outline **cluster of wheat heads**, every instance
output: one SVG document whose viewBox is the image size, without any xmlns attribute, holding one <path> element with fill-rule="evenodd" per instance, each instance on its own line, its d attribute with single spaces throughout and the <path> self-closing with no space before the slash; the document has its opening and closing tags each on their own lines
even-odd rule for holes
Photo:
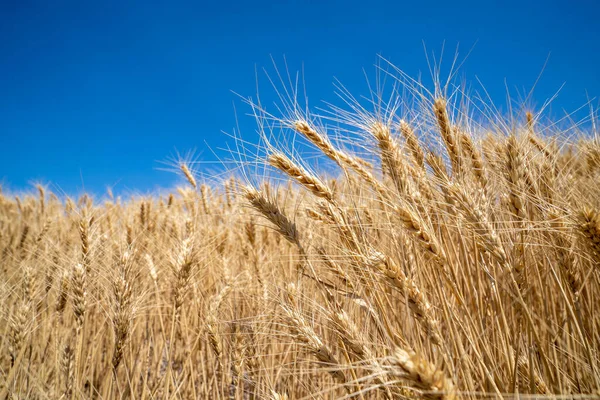
<svg viewBox="0 0 600 400">
<path fill-rule="evenodd" d="M 347 128 L 333 130 L 319 120 L 294 112 L 279 120 L 282 129 L 303 138 L 335 166 L 320 173 L 296 155 L 269 144 L 264 163 L 289 182 L 283 185 L 232 178 L 222 187 L 201 184 L 190 165 L 179 166 L 189 184 L 167 197 L 141 197 L 95 204 L 90 196 L 62 201 L 41 187 L 35 196 L 0 196 L 1 337 L 0 398 L 28 399 L 178 399 L 201 398 L 262 399 L 332 398 L 384 399 L 401 398 L 448 399 L 529 396 L 597 396 L 600 383 L 600 144 L 594 136 L 565 140 L 547 135 L 553 125 L 541 127 L 529 113 L 522 123 L 480 124 L 460 116 L 445 96 L 431 96 L 410 119 L 402 119 L 393 106 L 372 114 L 351 105 L 351 112 L 334 109 L 334 120 Z M 359 135 L 361 152 L 344 147 L 344 133 Z"/>
</svg>

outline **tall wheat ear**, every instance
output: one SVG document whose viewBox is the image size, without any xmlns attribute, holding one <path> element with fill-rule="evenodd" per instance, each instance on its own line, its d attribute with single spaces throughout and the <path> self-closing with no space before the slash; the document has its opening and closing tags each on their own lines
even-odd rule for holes
<svg viewBox="0 0 600 400">
<path fill-rule="evenodd" d="M 366 162 L 360 158 L 353 156 L 342 150 L 336 149 L 330 142 L 325 134 L 320 133 L 307 122 L 303 120 L 293 121 L 292 125 L 296 131 L 304 135 L 328 157 L 337 163 L 343 169 L 353 171 L 375 189 L 382 200 L 388 198 L 388 191 L 370 171 L 365 165 Z M 274 166 L 287 173 L 284 169 L 272 164 Z M 324 196 L 314 193 L 319 197 L 324 197 Z"/>
<path fill-rule="evenodd" d="M 332 376 L 335 380 L 341 384 L 346 384 L 346 377 L 341 368 L 341 365 L 332 351 L 331 347 L 327 345 L 324 339 L 316 333 L 297 307 L 298 301 L 297 302 L 298 288 L 293 284 L 288 284 L 286 290 L 286 301 L 281 306 L 286 316 L 292 330 L 297 341 L 306 347 L 319 363 L 320 366 Z M 345 385 L 345 389 L 348 391 L 349 387 Z"/>
<path fill-rule="evenodd" d="M 409 149 L 412 155 L 413 159 L 415 163 L 421 170 L 425 171 L 425 158 L 423 150 L 420 144 L 416 134 L 414 130 L 410 124 L 406 120 L 401 120 L 399 124 L 399 129 L 404 138 Z"/>
<path fill-rule="evenodd" d="M 275 152 L 268 157 L 269 164 L 285 173 L 295 180 L 316 196 L 323 198 L 329 201 L 333 201 L 333 193 L 321 180 L 296 163 L 291 160 L 285 155 L 279 152 Z"/>
<path fill-rule="evenodd" d="M 583 238 L 586 245 L 595 261 L 597 267 L 600 268 L 600 212 L 597 211 L 591 208 L 584 208 L 579 212 L 578 219 L 578 229 Z"/>
<path fill-rule="evenodd" d="M 135 283 L 132 268 L 131 252 L 125 251 L 118 262 L 117 273 L 112 286 L 112 300 L 113 311 L 112 318 L 114 338 L 114 345 L 112 361 L 112 368 L 115 373 L 121 363 L 129 337 L 134 317 L 134 287 Z"/>
<path fill-rule="evenodd" d="M 296 245 L 301 249 L 300 237 L 296 226 L 273 201 L 269 200 L 266 195 L 249 186 L 244 189 L 244 195 L 256 211 L 259 212 L 276 227 L 278 232 L 291 243 Z"/>
<path fill-rule="evenodd" d="M 396 348 L 392 356 L 388 358 L 392 369 L 388 372 L 392 375 L 404 379 L 410 386 L 418 391 L 426 399 L 453 400 L 458 399 L 459 395 L 453 382 L 443 372 L 438 369 L 430 362 L 418 354 L 412 351 L 407 351 L 400 348 Z"/>
<path fill-rule="evenodd" d="M 453 176 L 458 176 L 461 172 L 461 159 L 458 142 L 455 136 L 455 131 L 450 120 L 447 109 L 447 103 L 446 99 L 440 97 L 435 99 L 433 107 L 434 113 L 440 130 L 440 134 L 452 164 L 452 170 Z"/>
</svg>

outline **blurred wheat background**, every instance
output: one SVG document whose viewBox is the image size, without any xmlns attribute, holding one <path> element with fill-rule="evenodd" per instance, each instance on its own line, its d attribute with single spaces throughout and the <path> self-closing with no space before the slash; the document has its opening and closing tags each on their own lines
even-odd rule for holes
<svg viewBox="0 0 600 400">
<path fill-rule="evenodd" d="M 375 90 L 367 107 L 342 90 L 343 107 L 333 107 L 317 116 L 299 106 L 295 92 L 283 99 L 277 115 L 252 102 L 262 139 L 254 156 L 242 148 L 242 170 L 217 184 L 200 178 L 195 164 L 183 160 L 176 165 L 188 183 L 170 194 L 95 202 L 91 196 L 60 199 L 41 185 L 35 195 L 0 195 L 0 333 L 0 390 L 2 399 L 258 399 L 345 398 L 368 399 L 570 398 L 599 397 L 600 380 L 600 142 L 596 133 L 582 130 L 579 125 L 543 121 L 540 113 L 517 111 L 505 116 L 495 112 L 490 104 L 477 107 L 457 90 L 426 91 L 413 80 L 399 78 L 405 85 L 385 98 Z M 313 152 L 297 151 L 296 141 Z"/>
</svg>

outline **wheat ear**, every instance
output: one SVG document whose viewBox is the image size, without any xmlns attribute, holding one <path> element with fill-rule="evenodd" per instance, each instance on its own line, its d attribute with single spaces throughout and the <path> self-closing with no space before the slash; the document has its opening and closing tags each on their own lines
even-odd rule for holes
<svg viewBox="0 0 600 400">
<path fill-rule="evenodd" d="M 277 231 L 286 239 L 291 243 L 297 246 L 301 249 L 302 248 L 298 231 L 295 225 L 274 202 L 270 201 L 264 194 L 251 187 L 246 187 L 244 191 L 244 195 L 251 205 L 276 227 Z"/>
<path fill-rule="evenodd" d="M 488 181 L 486 173 L 485 166 L 482 159 L 480 151 L 476 148 L 470 135 L 465 132 L 461 132 L 460 137 L 462 150 L 468 159 L 470 159 L 473 168 L 472 170 L 473 174 L 484 191 L 488 188 Z"/>
<path fill-rule="evenodd" d="M 86 299 L 87 295 L 86 288 L 86 272 L 82 264 L 78 263 L 74 265 L 71 275 L 71 288 L 73 296 L 73 311 L 75 316 L 77 332 L 80 332 L 83 326 L 84 318 L 86 310 Z"/>
<path fill-rule="evenodd" d="M 506 178 L 508 183 L 509 195 L 509 202 L 512 213 L 520 219 L 524 218 L 525 214 L 524 205 L 522 195 L 522 183 L 524 179 L 524 168 L 525 168 L 517 139 L 514 135 L 510 135 L 506 142 Z"/>
<path fill-rule="evenodd" d="M 281 306 L 287 317 L 293 331 L 294 331 L 296 340 L 303 344 L 321 364 L 334 379 L 341 383 L 345 383 L 346 379 L 344 374 L 339 368 L 339 363 L 329 347 L 325 344 L 324 340 L 320 337 L 308 323 L 298 309 L 296 295 L 297 289 L 294 284 L 289 284 L 287 288 L 287 302 Z"/>
<path fill-rule="evenodd" d="M 406 167 L 401 157 L 399 147 L 392 135 L 389 127 L 377 121 L 371 128 L 371 132 L 377 141 L 384 170 L 388 173 L 395 185 L 399 193 L 404 194 L 410 193 L 409 182 L 406 171 Z"/>
<path fill-rule="evenodd" d="M 197 189 L 197 184 L 196 180 L 191 171 L 186 163 L 182 162 L 179 166 L 182 172 L 187 180 L 194 189 Z"/>
<path fill-rule="evenodd" d="M 334 148 L 326 136 L 321 134 L 314 129 L 305 121 L 300 120 L 295 122 L 294 125 L 295 129 L 309 139 L 314 144 L 327 156 L 338 164 L 342 168 L 345 166 L 349 168 L 359 175 L 363 179 L 371 185 L 381 194 L 385 193 L 385 189 L 364 165 L 364 160 L 351 156 L 340 150 Z"/>
<path fill-rule="evenodd" d="M 439 400 L 453 400 L 458 399 L 457 391 L 453 382 L 441 371 L 436 368 L 432 363 L 413 351 L 407 351 L 400 348 L 396 348 L 393 355 L 389 359 L 393 368 L 390 370 L 390 374 L 404 379 L 414 388 L 420 391 L 424 399 Z"/>
<path fill-rule="evenodd" d="M 316 196 L 327 200 L 333 202 L 333 194 L 329 188 L 318 178 L 314 176 L 302 167 L 295 163 L 282 153 L 276 152 L 269 156 L 269 163 L 274 167 L 280 170 L 288 175 Z"/>
<path fill-rule="evenodd" d="M 585 208 L 580 211 L 578 216 L 579 222 L 578 228 L 584 239 L 586 244 L 596 261 L 597 264 L 600 268 L 600 212 L 590 208 Z"/>
<path fill-rule="evenodd" d="M 413 129 L 407 121 L 401 120 L 399 125 L 399 129 L 405 140 L 408 148 L 409 149 L 415 163 L 421 170 L 425 171 L 425 160 L 424 153 L 416 135 Z"/>
<path fill-rule="evenodd" d="M 434 100 L 434 111 L 440 131 L 441 136 L 447 151 L 452 164 L 452 168 L 453 176 L 460 174 L 460 154 L 457 141 L 455 137 L 455 133 L 449 118 L 447 110 L 447 103 L 445 99 L 440 97 Z"/>
<path fill-rule="evenodd" d="M 113 312 L 112 317 L 114 337 L 115 337 L 112 361 L 112 369 L 115 374 L 121 362 L 123 355 L 125 346 L 129 337 L 134 314 L 133 305 L 133 283 L 131 259 L 130 253 L 126 251 L 120 258 L 117 270 L 118 272 L 112 287 L 112 297 Z"/>
</svg>

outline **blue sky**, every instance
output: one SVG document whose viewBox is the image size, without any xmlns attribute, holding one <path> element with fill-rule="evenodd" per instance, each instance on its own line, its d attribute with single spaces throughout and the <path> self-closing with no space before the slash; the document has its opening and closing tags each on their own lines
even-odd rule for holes
<svg viewBox="0 0 600 400">
<path fill-rule="evenodd" d="M 430 51 L 439 51 L 444 40 L 448 59 L 458 43 L 463 56 L 477 43 L 461 71 L 470 83 L 479 77 L 497 103 L 505 102 L 505 79 L 512 90 L 530 90 L 549 55 L 549 61 L 534 96 L 539 106 L 565 83 L 552 112 L 572 111 L 600 94 L 600 23 L 600 1 L 424 1 L 255 1 L 249 2 L 63 1 L 26 1 L 1 2 L 0 12 L 0 183 L 15 191 L 27 189 L 32 181 L 46 182 L 54 191 L 75 194 L 85 190 L 101 195 L 109 185 L 118 193 L 145 193 L 159 187 L 168 187 L 178 180 L 174 174 L 160 170 L 161 162 L 176 153 L 195 149 L 200 161 L 216 160 L 228 139 L 221 131 L 231 132 L 236 124 L 234 104 L 238 111 L 243 136 L 254 140 L 254 120 L 243 115 L 247 110 L 232 91 L 251 97 L 256 91 L 255 68 L 271 67 L 271 56 L 280 61 L 285 54 L 290 70 L 304 69 L 308 94 L 314 106 L 318 99 L 334 100 L 332 81 L 337 77 L 353 92 L 365 94 L 366 87 L 363 68 L 372 73 L 379 53 L 411 75 L 428 74 L 423 41 Z"/>
</svg>

